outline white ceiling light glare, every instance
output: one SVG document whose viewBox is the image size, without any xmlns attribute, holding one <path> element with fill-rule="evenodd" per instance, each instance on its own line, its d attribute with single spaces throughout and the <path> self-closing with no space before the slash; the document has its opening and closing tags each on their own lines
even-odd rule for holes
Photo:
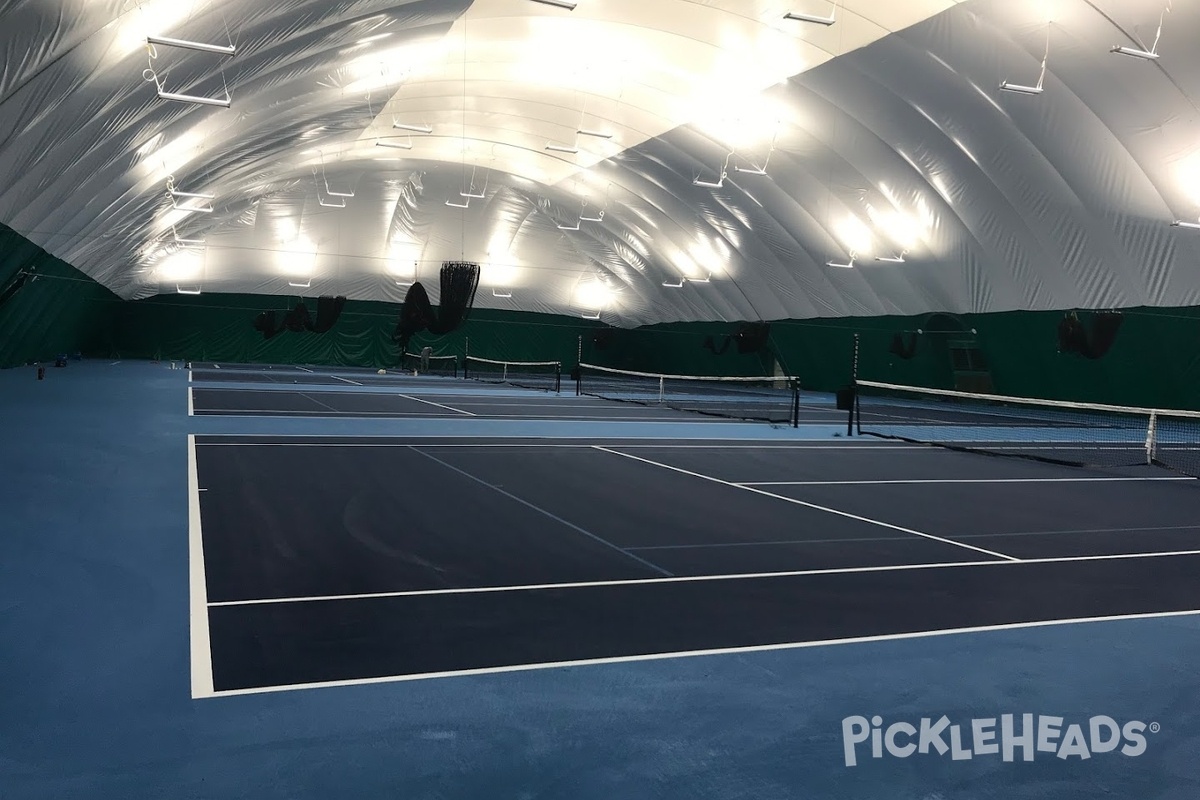
<svg viewBox="0 0 1200 800">
<path fill-rule="evenodd" d="M 529 1 L 541 5 L 549 6 L 569 11 L 576 10 L 577 4 L 566 0 L 531 0 Z"/>
<path fill-rule="evenodd" d="M 581 308 L 598 311 L 612 303 L 615 298 L 615 292 L 602 279 L 594 278 L 579 284 L 575 292 L 575 302 Z"/>
<path fill-rule="evenodd" d="M 777 128 L 775 134 L 773 134 L 769 148 L 765 159 L 761 166 L 748 168 L 740 166 L 735 166 L 735 170 L 740 173 L 766 176 L 771 156 L 774 153 L 778 132 Z"/>
<path fill-rule="evenodd" d="M 410 136 L 406 141 L 388 139 L 377 139 L 375 144 L 379 147 L 398 149 L 411 150 L 413 146 Z"/>
<path fill-rule="evenodd" d="M 1200 229 L 1200 221 L 1175 220 L 1171 224 L 1172 227 L 1176 227 L 1190 229 Z"/>
<path fill-rule="evenodd" d="M 670 288 L 682 288 L 687 279 L 681 275 L 676 282 L 663 281 L 662 286 Z"/>
<path fill-rule="evenodd" d="M 1028 95 L 1041 95 L 1044 90 L 1044 81 L 1047 69 L 1050 40 L 1050 22 L 1047 26 L 1045 50 L 1037 83 L 1031 86 L 1012 83 L 1006 80 L 1002 80 L 999 85 L 999 89 L 1007 92 Z"/>
<path fill-rule="evenodd" d="M 1151 61 L 1157 60 L 1160 56 L 1156 50 L 1161 37 L 1165 15 L 1171 11 L 1171 2 L 1169 0 L 1161 15 L 1153 44 L 1147 49 L 1139 42 L 1140 47 L 1134 47 L 1115 45 L 1111 48 L 1110 52 L 1135 58 L 1140 60 Z"/>
<path fill-rule="evenodd" d="M 499 289 L 493 286 L 492 291 L 493 297 L 506 299 L 512 297 L 512 289 Z"/>
<path fill-rule="evenodd" d="M 847 269 L 854 269 L 857 255 L 854 251 L 850 253 L 849 261 L 845 263 L 841 263 L 834 260 L 827 261 L 827 266 L 836 268 Z"/>
<path fill-rule="evenodd" d="M 393 121 L 392 126 L 394 129 L 407 131 L 416 133 L 429 134 L 433 132 L 433 127 L 427 124 L 419 125 Z"/>
<path fill-rule="evenodd" d="M 903 249 L 897 256 L 878 256 L 874 259 L 878 262 L 891 263 L 905 263 L 906 261 L 905 257 L 909 251 Z"/>
<path fill-rule="evenodd" d="M 554 143 L 549 143 L 545 146 L 545 150 L 554 152 L 558 152 L 570 154 L 579 154 L 579 149 L 575 146 L 552 144 Z"/>
<path fill-rule="evenodd" d="M 825 26 L 832 26 L 836 21 L 836 3 L 827 17 L 820 15 L 803 11 L 797 11 L 789 12 L 784 15 L 784 20 L 797 21 Z"/>
</svg>

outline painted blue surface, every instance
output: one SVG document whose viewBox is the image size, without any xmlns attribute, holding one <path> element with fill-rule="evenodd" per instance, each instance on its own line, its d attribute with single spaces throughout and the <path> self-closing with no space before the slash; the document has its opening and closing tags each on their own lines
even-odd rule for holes
<svg viewBox="0 0 1200 800">
<path fill-rule="evenodd" d="M 117 365 L 76 363 L 38 383 L 29 369 L 0 371 L 0 683 L 0 798 L 42 798 L 697 798 L 926 800 L 1119 798 L 1133 800 L 1192 800 L 1200 795 L 1200 717 L 1197 706 L 1200 622 L 1196 617 L 1111 622 L 849 645 L 224 698 L 196 701 L 189 699 L 186 442 L 188 432 L 409 433 L 382 421 L 187 418 L 186 372 L 130 362 Z M 960 761 L 928 756 L 871 760 L 851 769 L 844 766 L 840 721 L 849 714 L 884 715 L 886 722 L 947 714 L 957 723 L 1007 713 L 1060 714 L 1077 723 L 1096 713 L 1162 725 L 1139 758 L 1108 754 L 1064 761 L 1041 752 L 1034 763 L 1004 763 L 995 755 Z M 670 425 L 674 434 L 796 438 L 797 432 L 754 425 Z M 553 434 L 628 436 L 651 425 L 562 423 Z M 528 423 L 479 421 L 479 430 L 529 436 Z"/>
</svg>

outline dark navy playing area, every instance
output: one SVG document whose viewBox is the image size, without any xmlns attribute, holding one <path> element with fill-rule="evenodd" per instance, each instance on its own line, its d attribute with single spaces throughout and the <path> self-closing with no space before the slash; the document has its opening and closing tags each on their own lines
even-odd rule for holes
<svg viewBox="0 0 1200 800">
<path fill-rule="evenodd" d="M 883 442 L 731 444 L 725 442 L 259 437 L 200 436 L 196 442 L 215 692 L 856 639 L 920 632 L 1187 610 L 1200 604 L 1200 529 L 1195 481 L 1155 469 L 1103 472 Z"/>
</svg>

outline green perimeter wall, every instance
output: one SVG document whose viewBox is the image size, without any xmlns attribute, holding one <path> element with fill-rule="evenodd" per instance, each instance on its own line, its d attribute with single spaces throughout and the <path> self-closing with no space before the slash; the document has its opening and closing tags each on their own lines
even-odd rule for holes
<svg viewBox="0 0 1200 800">
<path fill-rule="evenodd" d="M 515 360 L 560 360 L 568 370 L 581 348 L 584 362 L 640 370 L 688 374 L 757 375 L 781 372 L 798 376 L 806 389 L 829 392 L 849 383 L 855 333 L 860 339 L 859 376 L 864 379 L 940 388 L 954 385 L 946 341 L 972 337 L 986 358 L 994 391 L 1004 394 L 1194 409 L 1200 408 L 1200 307 L 1127 309 L 1114 345 L 1101 359 L 1057 352 L 1057 328 L 1062 312 L 1012 312 L 954 317 L 954 323 L 976 334 L 920 336 L 913 359 L 901 359 L 888 351 L 895 333 L 939 326 L 930 316 L 777 321 L 771 323 L 769 346 L 763 353 L 739 354 L 733 341 L 720 356 L 703 346 L 708 338 L 718 350 L 740 323 L 676 323 L 621 330 L 575 317 L 476 308 L 463 328 L 445 337 L 417 336 L 409 347 L 415 350 L 428 343 L 436 354 L 464 354 Z M 9 367 L 78 351 L 94 357 L 355 365 L 394 367 L 398 355 L 391 340 L 399 305 L 350 300 L 333 330 L 325 334 L 282 332 L 269 341 L 251 327 L 258 312 L 287 309 L 297 301 L 294 297 L 250 295 L 165 295 L 138 301 L 123 301 L 88 277 L 0 225 L 0 297 L 22 271 L 36 274 L 0 306 L 0 366 Z"/>
</svg>

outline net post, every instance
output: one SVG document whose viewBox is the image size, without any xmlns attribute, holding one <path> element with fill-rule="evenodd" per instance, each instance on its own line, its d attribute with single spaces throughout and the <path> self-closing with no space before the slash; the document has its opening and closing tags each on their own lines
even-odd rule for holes
<svg viewBox="0 0 1200 800">
<path fill-rule="evenodd" d="M 580 363 L 576 365 L 575 376 L 576 396 L 582 396 L 582 364 Z"/>
<path fill-rule="evenodd" d="M 554 390 L 556 394 L 561 393 L 561 362 L 555 365 L 555 377 Z"/>
<path fill-rule="evenodd" d="M 1153 465 L 1156 447 L 1157 411 L 1151 410 L 1148 423 L 1145 443 L 1146 461 L 1146 465 Z"/>
<path fill-rule="evenodd" d="M 851 394 L 847 422 L 847 436 L 853 436 L 855 432 L 855 422 L 860 421 L 859 414 L 859 394 L 857 386 L 860 343 L 860 334 L 856 333 L 853 336 L 853 345 L 850 388 Z M 861 426 L 857 431 L 861 435 Z"/>
<path fill-rule="evenodd" d="M 798 379 L 792 379 L 792 427 L 798 429 L 800 412 L 800 387 Z"/>
<path fill-rule="evenodd" d="M 661 404 L 663 402 L 665 394 L 665 378 L 660 376 L 659 379 L 659 398 L 658 402 Z"/>
</svg>

